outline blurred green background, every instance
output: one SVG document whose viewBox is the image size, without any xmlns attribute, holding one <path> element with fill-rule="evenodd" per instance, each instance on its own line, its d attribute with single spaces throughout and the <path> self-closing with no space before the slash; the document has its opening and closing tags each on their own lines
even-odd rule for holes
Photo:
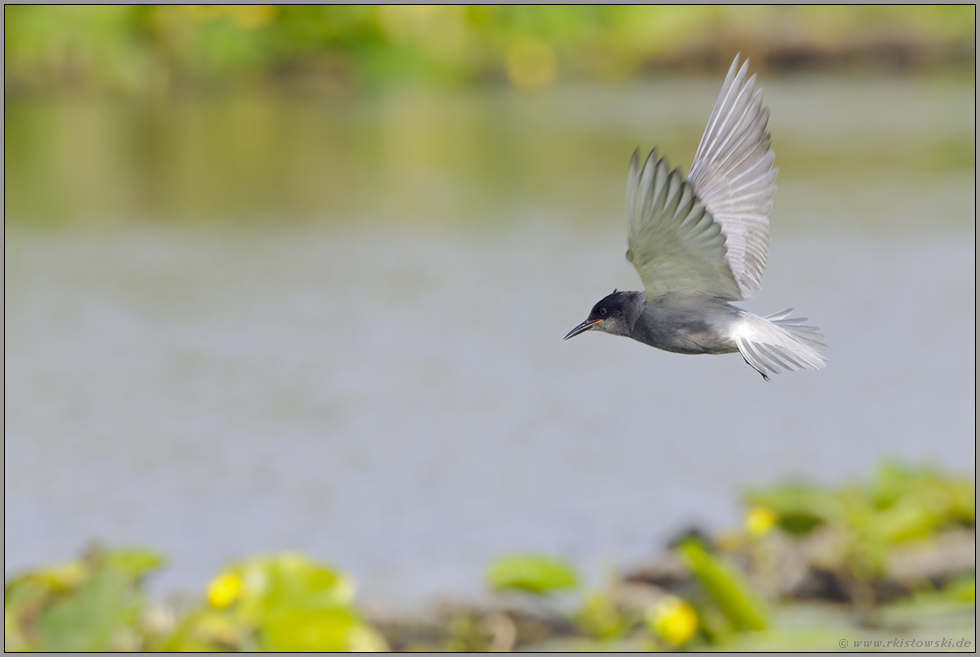
<svg viewBox="0 0 980 657">
<path fill-rule="evenodd" d="M 412 217 L 412 221 L 494 222 L 532 204 L 557 209 L 579 221 L 606 220 L 620 193 L 624 157 L 643 139 L 653 139 L 681 165 L 701 132 L 718 81 L 739 51 L 766 80 L 782 184 L 796 175 L 868 175 L 876 170 L 894 181 L 909 175 L 909 166 L 945 176 L 973 166 L 973 145 L 963 139 L 959 112 L 975 71 L 975 10 L 973 6 L 771 7 L 203 6 L 5 6 L 5 213 L 8 222 L 98 225 L 147 219 L 214 223 L 224 220 L 337 221 L 342 217 Z M 843 151 L 836 141 L 858 119 L 864 122 Z M 826 87 L 829 74 L 840 84 Z"/>
<path fill-rule="evenodd" d="M 641 76 L 655 69 L 702 68 L 719 71 L 730 62 L 730 52 L 740 50 L 755 61 L 757 68 L 828 68 L 856 65 L 903 68 L 972 65 L 975 54 L 975 6 L 728 7 L 554 6 L 219 6 L 9 6 L 5 7 L 5 92 L 19 94 L 77 91 L 143 94 L 269 84 L 354 91 L 391 84 L 461 85 L 492 82 L 533 89 L 572 79 L 620 80 Z"/>
</svg>

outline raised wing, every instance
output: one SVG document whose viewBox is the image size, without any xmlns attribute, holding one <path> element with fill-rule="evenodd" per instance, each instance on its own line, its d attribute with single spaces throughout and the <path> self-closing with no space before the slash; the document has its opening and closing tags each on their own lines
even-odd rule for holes
<svg viewBox="0 0 980 657">
<path fill-rule="evenodd" d="M 775 155 L 769 150 L 770 136 L 766 129 L 769 113 L 762 103 L 762 91 L 755 89 L 755 75 L 746 80 L 748 60 L 739 68 L 737 55 L 730 68 L 696 154 L 688 180 L 698 198 L 721 228 L 726 240 L 726 260 L 741 292 L 741 299 L 749 299 L 755 289 L 759 289 L 768 254 L 768 215 L 771 210 L 777 170 L 772 168 Z"/>
<path fill-rule="evenodd" d="M 641 172 L 639 168 L 638 152 L 634 152 L 628 175 L 626 195 L 629 241 L 627 256 L 637 269 L 646 290 L 648 303 L 670 296 L 709 296 L 732 300 L 741 299 L 741 291 L 726 258 L 726 238 L 719 223 L 715 221 L 695 195 L 693 187 L 683 180 L 679 170 L 670 171 L 665 158 L 659 158 L 655 148 L 648 157 Z"/>
</svg>

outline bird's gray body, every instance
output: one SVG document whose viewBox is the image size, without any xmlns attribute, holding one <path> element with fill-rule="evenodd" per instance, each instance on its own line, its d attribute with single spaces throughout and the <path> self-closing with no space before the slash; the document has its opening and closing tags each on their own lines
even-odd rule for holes
<svg viewBox="0 0 980 657">
<path fill-rule="evenodd" d="M 729 327 L 743 315 L 743 311 L 719 299 L 685 302 L 645 304 L 629 336 L 642 343 L 667 351 L 686 354 L 723 354 L 738 351 L 737 345 L 731 337 Z"/>
<path fill-rule="evenodd" d="M 789 318 L 790 310 L 763 318 L 733 305 L 729 302 L 749 299 L 760 284 L 768 253 L 768 216 L 777 178 L 766 128 L 768 113 L 753 77 L 746 79 L 748 62 L 739 69 L 737 56 L 725 81 L 699 147 L 690 175 L 686 180 L 653 150 L 641 170 L 637 152 L 633 157 L 627 179 L 626 199 L 629 248 L 627 254 L 644 284 L 645 291 L 612 293 L 594 306 L 587 320 L 571 331 L 566 339 L 592 329 L 631 338 L 662 350 L 686 354 L 720 354 L 737 352 L 765 378 L 784 369 L 824 368 L 826 360 L 817 352 L 827 349 L 817 328 L 804 325 L 805 318 Z"/>
</svg>

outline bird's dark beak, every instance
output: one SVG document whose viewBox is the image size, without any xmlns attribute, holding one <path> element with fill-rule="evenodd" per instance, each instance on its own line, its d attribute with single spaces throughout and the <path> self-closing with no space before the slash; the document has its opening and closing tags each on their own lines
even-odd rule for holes
<svg viewBox="0 0 980 657">
<path fill-rule="evenodd" d="M 590 320 L 587 319 L 576 327 L 566 335 L 563 339 L 566 340 L 581 334 L 593 328 L 603 321 L 602 319 Z"/>
</svg>

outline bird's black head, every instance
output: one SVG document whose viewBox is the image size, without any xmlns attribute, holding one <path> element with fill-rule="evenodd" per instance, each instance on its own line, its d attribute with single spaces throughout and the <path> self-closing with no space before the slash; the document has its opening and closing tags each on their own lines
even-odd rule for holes
<svg viewBox="0 0 980 657">
<path fill-rule="evenodd" d="M 637 319 L 641 313 L 645 304 L 646 296 L 645 292 L 621 292 L 615 291 L 601 300 L 593 307 L 587 319 L 567 334 L 564 339 L 574 337 L 589 330 L 594 329 L 617 335 L 629 336 Z"/>
</svg>

